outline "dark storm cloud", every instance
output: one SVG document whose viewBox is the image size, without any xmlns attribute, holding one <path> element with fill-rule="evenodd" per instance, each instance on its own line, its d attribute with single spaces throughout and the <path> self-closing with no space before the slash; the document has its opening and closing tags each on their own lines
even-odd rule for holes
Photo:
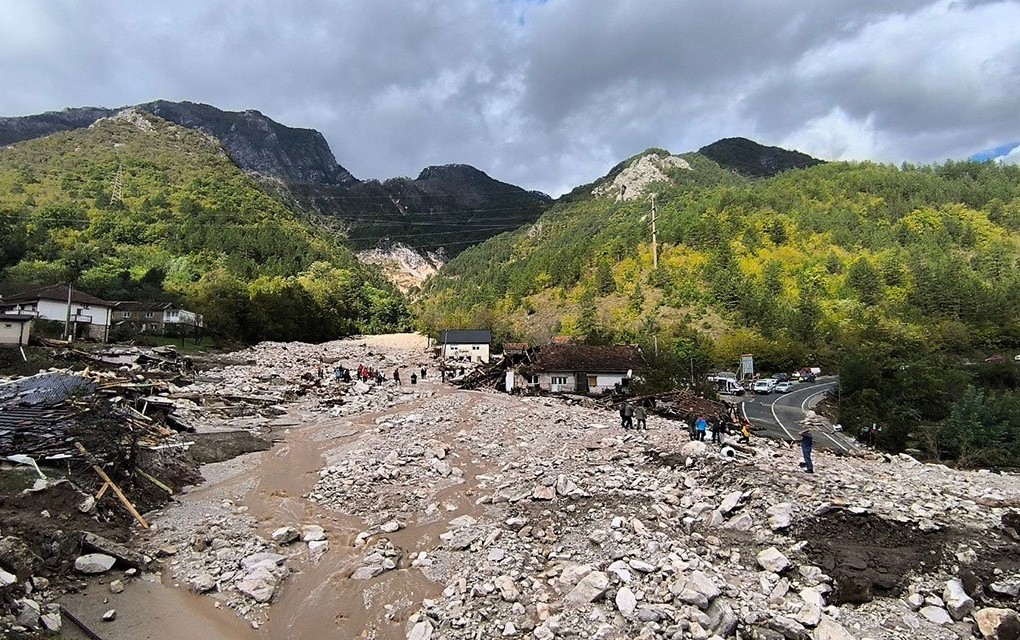
<svg viewBox="0 0 1020 640">
<path fill-rule="evenodd" d="M 556 194 L 598 177 L 618 161 L 653 145 L 686 152 L 725 136 L 741 135 L 831 158 L 927 161 L 964 156 L 1018 137 L 1020 6 L 1017 2 L 965 2 L 921 0 L 858 2 L 790 0 L 708 3 L 691 0 L 583 1 L 464 0 L 388 2 L 185 1 L 161 6 L 98 1 L 85 3 L 0 1 L 0 67 L 6 90 L 0 93 L 0 115 L 18 115 L 81 105 L 121 106 L 160 98 L 205 102 L 230 110 L 257 109 L 285 124 L 322 130 L 340 163 L 361 178 L 414 175 L 425 165 L 464 161 L 506 181 Z"/>
</svg>

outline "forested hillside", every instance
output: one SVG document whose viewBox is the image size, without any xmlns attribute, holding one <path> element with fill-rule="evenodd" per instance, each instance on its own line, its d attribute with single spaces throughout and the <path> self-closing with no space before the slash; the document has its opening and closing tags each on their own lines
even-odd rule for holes
<svg viewBox="0 0 1020 640">
<path fill-rule="evenodd" d="M 423 326 L 492 326 L 501 337 L 541 342 L 554 334 L 578 336 L 589 341 L 620 340 L 658 346 L 661 359 L 679 372 L 735 367 L 739 353 L 754 353 L 761 369 L 774 372 L 815 363 L 844 373 L 843 408 L 852 426 L 886 421 L 903 427 L 886 431 L 899 447 L 907 445 L 907 425 L 941 422 L 952 413 L 971 382 L 988 374 L 963 363 L 995 353 L 1020 349 L 1020 267 L 1020 167 L 955 161 L 937 166 L 891 166 L 868 163 L 833 163 L 785 172 L 764 181 L 732 176 L 703 156 L 687 154 L 692 171 L 680 171 L 656 187 L 658 267 L 653 267 L 649 197 L 628 202 L 590 196 L 592 185 L 571 194 L 529 228 L 499 236 L 458 256 L 427 287 L 421 315 Z M 996 392 L 1014 387 L 1017 377 L 1011 363 L 995 380 Z M 998 425 L 1020 436 L 1019 414 Z"/>
<path fill-rule="evenodd" d="M 373 271 L 359 264 L 351 252 L 332 234 L 299 217 L 264 192 L 229 159 L 215 139 L 139 111 L 127 111 L 113 118 L 100 120 L 88 128 L 61 133 L 0 148 L 0 267 L 6 288 L 71 281 L 79 288 L 104 299 L 176 300 L 205 315 L 208 328 L 222 336 L 251 341 L 267 339 L 321 340 L 355 332 L 393 330 L 407 321 L 403 299 Z"/>
</svg>

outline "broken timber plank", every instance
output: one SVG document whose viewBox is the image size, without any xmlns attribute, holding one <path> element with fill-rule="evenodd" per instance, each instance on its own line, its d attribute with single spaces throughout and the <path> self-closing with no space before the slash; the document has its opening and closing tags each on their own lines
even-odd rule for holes
<svg viewBox="0 0 1020 640">
<path fill-rule="evenodd" d="M 68 611 L 66 607 L 60 605 L 60 613 L 69 620 L 76 626 L 91 640 L 103 640 L 99 635 L 94 632 L 75 616 Z"/>
<path fill-rule="evenodd" d="M 141 525 L 145 530 L 150 527 L 141 515 L 114 482 L 96 462 L 94 458 L 85 448 L 80 442 L 74 442 L 75 446 L 82 454 L 100 477 L 107 483 L 108 483 L 121 502 Z"/>
</svg>

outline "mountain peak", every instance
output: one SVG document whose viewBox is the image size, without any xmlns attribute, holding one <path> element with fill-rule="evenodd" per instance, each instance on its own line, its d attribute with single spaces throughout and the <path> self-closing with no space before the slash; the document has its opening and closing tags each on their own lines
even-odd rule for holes
<svg viewBox="0 0 1020 640">
<path fill-rule="evenodd" d="M 71 108 L 37 115 L 0 119 L 0 146 L 46 136 L 58 132 L 88 127 L 101 118 L 108 118 L 130 109 L 142 111 L 187 128 L 198 130 L 217 139 L 236 164 L 248 172 L 294 184 L 345 185 L 356 183 L 357 179 L 337 163 L 324 137 L 316 130 L 288 127 L 276 122 L 255 109 L 238 112 L 224 111 L 210 105 L 185 101 L 179 102 L 158 100 L 147 103 L 113 109 L 89 107 Z"/>
<path fill-rule="evenodd" d="M 790 169 L 810 167 L 825 162 L 800 152 L 788 150 L 772 146 L 766 146 L 742 137 L 732 137 L 719 140 L 698 150 L 698 153 L 711 159 L 720 165 L 744 176 L 766 178 Z"/>
<path fill-rule="evenodd" d="M 652 184 L 669 180 L 668 171 L 693 171 L 692 167 L 685 159 L 657 149 L 651 149 L 639 155 L 613 176 L 611 181 L 606 181 L 591 190 L 594 197 L 615 197 L 615 201 L 625 201 L 637 199 L 644 195 Z"/>
</svg>

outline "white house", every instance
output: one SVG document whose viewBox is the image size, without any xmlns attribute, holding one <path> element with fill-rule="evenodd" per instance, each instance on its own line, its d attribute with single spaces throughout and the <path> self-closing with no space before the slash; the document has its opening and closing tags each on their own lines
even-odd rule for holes
<svg viewBox="0 0 1020 640">
<path fill-rule="evenodd" d="M 490 359 L 490 348 L 492 337 L 490 330 L 445 330 L 440 332 L 438 347 L 440 358 L 446 360 L 478 362 L 488 363 Z"/>
<path fill-rule="evenodd" d="M 519 369 L 514 378 L 513 387 L 525 389 L 539 389 L 550 392 L 583 393 L 597 395 L 609 391 L 628 388 L 632 376 L 646 367 L 639 347 L 629 345 L 599 346 L 567 344 L 549 344 L 536 349 L 533 360 Z"/>
<path fill-rule="evenodd" d="M 3 298 L 4 309 L 8 314 L 27 315 L 42 320 L 65 322 L 70 318 L 70 329 L 74 338 L 88 338 L 104 342 L 108 340 L 114 303 L 100 299 L 78 290 L 70 288 L 66 285 L 53 285 L 16 294 Z"/>
</svg>

